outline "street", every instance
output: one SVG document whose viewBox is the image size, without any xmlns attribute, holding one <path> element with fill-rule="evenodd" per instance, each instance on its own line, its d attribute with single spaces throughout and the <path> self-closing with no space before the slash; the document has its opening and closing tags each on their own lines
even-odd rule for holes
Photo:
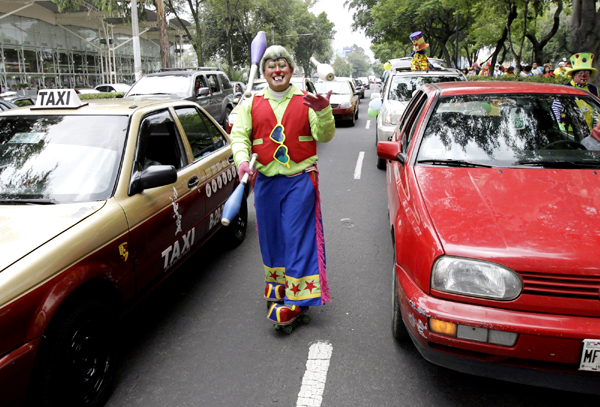
<svg viewBox="0 0 600 407">
<path fill-rule="evenodd" d="M 376 168 L 375 120 L 367 116 L 369 95 L 379 89 L 374 85 L 361 101 L 359 118 L 354 128 L 338 124 L 334 140 L 318 146 L 321 195 L 328 271 L 332 302 L 309 310 L 310 324 L 297 327 L 290 335 L 275 330 L 266 318 L 262 262 L 260 257 L 252 197 L 249 201 L 249 223 L 246 241 L 238 248 L 228 252 L 212 241 L 192 257 L 163 285 L 140 303 L 123 321 L 121 358 L 112 396 L 106 405 L 110 407 L 219 406 L 297 406 L 311 343 L 324 342 L 331 346 L 332 352 L 322 398 L 322 406 L 515 406 L 580 404 L 597 402 L 596 398 L 468 375 L 436 366 L 425 360 L 410 342 L 398 344 L 390 334 L 391 316 L 392 248 L 388 222 L 385 172 Z M 362 151 L 365 157 L 359 169 L 356 164 Z"/>
</svg>

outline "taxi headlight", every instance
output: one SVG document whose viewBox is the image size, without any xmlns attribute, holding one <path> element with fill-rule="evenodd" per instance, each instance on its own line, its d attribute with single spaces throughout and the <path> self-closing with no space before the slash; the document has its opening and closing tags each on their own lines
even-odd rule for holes
<svg viewBox="0 0 600 407">
<path fill-rule="evenodd" d="M 234 123 L 236 118 L 237 118 L 237 113 L 230 113 L 229 118 L 228 116 L 228 121 L 231 125 L 232 124 Z"/>
<path fill-rule="evenodd" d="M 341 108 L 350 108 L 352 106 L 351 102 L 345 101 L 347 102 L 343 102 L 338 106 Z"/>
<path fill-rule="evenodd" d="M 522 290 L 522 281 L 518 274 L 510 269 L 490 262 L 447 256 L 443 256 L 437 259 L 433 267 L 431 281 L 432 289 L 445 292 L 475 297 L 486 298 L 497 300 L 512 300 L 518 297 Z"/>
</svg>

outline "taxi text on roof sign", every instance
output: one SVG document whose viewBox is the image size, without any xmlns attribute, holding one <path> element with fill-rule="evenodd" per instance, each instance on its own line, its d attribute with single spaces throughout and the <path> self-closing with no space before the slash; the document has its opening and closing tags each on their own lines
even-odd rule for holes
<svg viewBox="0 0 600 407">
<path fill-rule="evenodd" d="M 65 109 L 76 109 L 87 104 L 82 103 L 74 89 L 42 89 L 44 90 L 39 90 L 34 109 L 50 109 L 54 108 Z"/>
</svg>

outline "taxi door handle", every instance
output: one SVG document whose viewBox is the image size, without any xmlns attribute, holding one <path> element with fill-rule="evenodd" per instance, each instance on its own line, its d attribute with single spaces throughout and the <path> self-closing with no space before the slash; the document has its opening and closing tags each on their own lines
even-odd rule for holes
<svg viewBox="0 0 600 407">
<path fill-rule="evenodd" d="M 199 184 L 199 178 L 197 176 L 193 176 L 188 182 L 188 186 L 190 189 L 194 187 Z"/>
</svg>

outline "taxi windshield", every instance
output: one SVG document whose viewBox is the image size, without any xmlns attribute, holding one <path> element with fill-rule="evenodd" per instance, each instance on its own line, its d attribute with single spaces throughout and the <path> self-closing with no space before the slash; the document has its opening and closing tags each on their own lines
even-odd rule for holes
<svg viewBox="0 0 600 407">
<path fill-rule="evenodd" d="M 410 100 L 413 94 L 420 86 L 424 84 L 446 82 L 452 82 L 461 81 L 461 78 L 457 76 L 429 76 L 401 75 L 397 75 L 392 77 L 387 96 L 389 100 L 406 101 Z"/>
<path fill-rule="evenodd" d="M 461 164 L 477 166 L 569 168 L 600 168 L 600 142 L 590 135 L 600 120 L 600 105 L 597 100 L 589 96 L 577 96 L 542 94 L 510 94 L 506 95 L 472 95 L 441 98 L 427 125 L 418 152 L 417 163 L 428 165 L 456 165 Z"/>
<path fill-rule="evenodd" d="M 147 95 L 177 95 L 183 98 L 187 97 L 191 90 L 191 81 L 189 76 L 181 75 L 162 75 L 158 76 L 147 76 L 143 77 L 133 85 L 126 96 Z"/>
<path fill-rule="evenodd" d="M 10 203 L 66 203 L 102 200 L 108 199 L 113 193 L 124 147 L 129 118 L 125 116 L 86 116 L 80 115 L 58 116 L 48 116 L 8 116 L 0 117 L 0 200 L 3 204 Z"/>
</svg>

